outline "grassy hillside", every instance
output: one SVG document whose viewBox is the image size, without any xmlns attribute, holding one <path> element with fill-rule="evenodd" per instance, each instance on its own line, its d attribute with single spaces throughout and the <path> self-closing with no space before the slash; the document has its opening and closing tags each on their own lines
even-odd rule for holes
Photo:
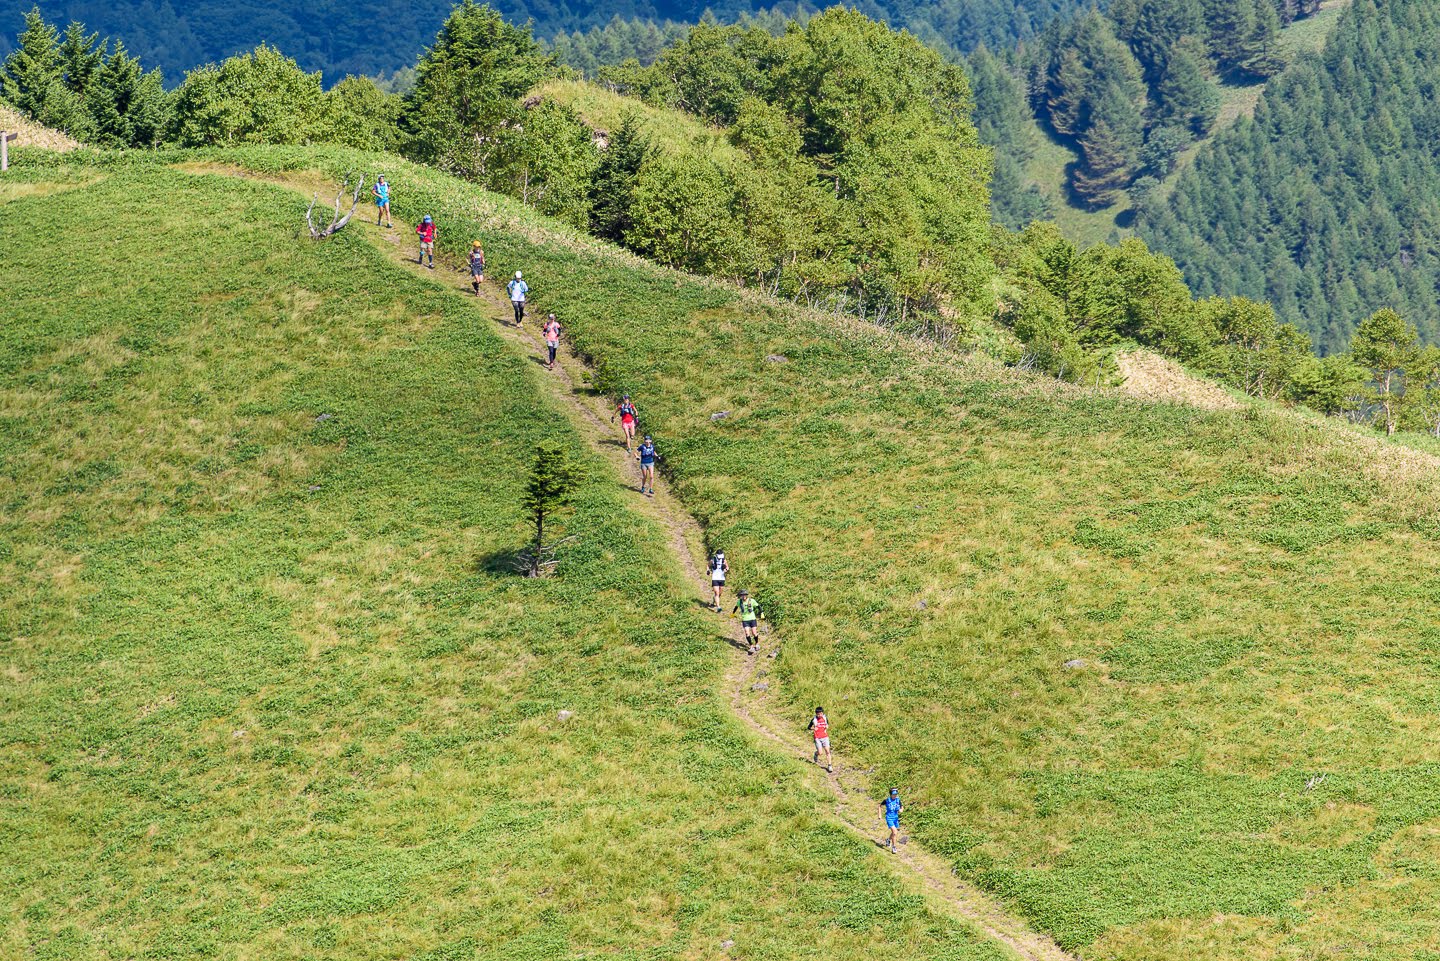
<svg viewBox="0 0 1440 961">
<path fill-rule="evenodd" d="M 637 99 L 619 94 L 584 80 L 551 80 L 541 85 L 532 94 L 569 107 L 577 113 L 585 124 L 596 130 L 603 130 L 613 134 L 627 116 L 635 116 L 646 136 L 660 149 L 676 153 L 695 151 L 707 154 L 718 160 L 739 159 L 744 155 L 728 141 L 723 131 L 681 111 L 653 107 Z"/>
<path fill-rule="evenodd" d="M 1435 662 L 1429 600 L 1440 581 L 1434 558 L 1435 459 L 1281 411 L 1214 412 L 1067 389 L 926 351 L 921 346 L 661 271 L 584 242 L 553 236 L 441 178 L 402 168 L 396 198 L 407 214 L 435 211 L 457 244 L 479 231 L 501 263 L 523 265 L 542 309 L 557 309 L 580 348 L 599 362 L 601 386 L 635 392 L 685 499 L 731 556 L 737 578 L 769 603 L 783 647 L 778 683 L 768 694 L 798 719 L 817 701 L 829 706 L 843 760 L 907 789 L 917 836 L 1066 944 L 1093 958 L 1419 957 L 1435 948 L 1437 875 L 1428 867 L 1437 819 Z"/>
<path fill-rule="evenodd" d="M 0 321 L 0 801 L 0 957 L 54 959 L 167 957 L 391 959 L 720 958 L 724 939 L 744 958 L 999 958 L 1000 954 L 899 887 L 866 845 L 832 825 L 796 767 L 756 746 L 726 712 L 715 688 L 725 652 L 665 555 L 664 538 L 537 388 L 538 368 L 505 346 L 472 302 L 394 267 L 358 226 L 321 245 L 296 236 L 304 199 L 263 183 L 104 158 L 105 168 L 16 169 L 16 179 L 46 187 L 3 203 L 0 243 L 10 279 Z M 526 581 L 505 573 L 500 560 L 523 541 L 517 501 L 525 465 L 539 439 L 559 441 L 591 469 L 568 528 L 581 536 L 552 580 Z M 396 167 L 395 182 L 413 210 L 414 169 Z M 499 270 L 522 261 L 504 247 L 491 254 Z"/>
</svg>

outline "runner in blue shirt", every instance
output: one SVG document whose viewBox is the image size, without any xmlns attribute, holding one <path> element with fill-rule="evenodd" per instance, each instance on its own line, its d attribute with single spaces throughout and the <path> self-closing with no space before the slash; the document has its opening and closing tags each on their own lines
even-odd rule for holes
<svg viewBox="0 0 1440 961">
<path fill-rule="evenodd" d="M 654 495 L 654 470 L 658 455 L 657 451 L 651 436 L 646 435 L 636 452 L 636 458 L 640 465 L 642 471 L 640 493 Z"/>
<path fill-rule="evenodd" d="M 381 222 L 382 214 L 388 227 L 392 227 L 389 197 L 389 185 L 384 177 L 380 176 L 372 187 L 372 191 L 377 208 L 377 227 Z"/>
<path fill-rule="evenodd" d="M 891 788 L 888 795 L 879 805 L 879 813 L 883 818 L 888 831 L 888 837 L 885 844 L 893 855 L 897 852 L 896 845 L 900 822 L 900 817 L 903 807 L 899 794 L 898 788 Z"/>
</svg>

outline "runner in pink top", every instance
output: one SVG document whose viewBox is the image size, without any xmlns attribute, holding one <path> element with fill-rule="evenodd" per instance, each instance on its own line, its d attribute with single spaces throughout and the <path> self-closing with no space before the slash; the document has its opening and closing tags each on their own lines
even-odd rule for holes
<svg viewBox="0 0 1440 961">
<path fill-rule="evenodd" d="M 554 313 L 550 313 L 543 328 L 543 332 L 548 351 L 548 369 L 553 369 L 555 365 L 561 328 Z"/>
</svg>

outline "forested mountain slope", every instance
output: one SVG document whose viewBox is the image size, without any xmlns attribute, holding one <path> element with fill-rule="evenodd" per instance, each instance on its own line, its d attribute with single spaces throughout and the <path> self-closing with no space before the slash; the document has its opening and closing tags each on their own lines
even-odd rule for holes
<svg viewBox="0 0 1440 961">
<path fill-rule="evenodd" d="M 218 0 L 119 0 L 110 4 L 89 0 L 47 0 L 39 5 L 46 17 L 63 23 L 78 19 L 104 35 L 124 37 L 130 51 L 151 66 L 160 66 L 173 84 L 186 70 L 250 49 L 263 41 L 283 49 L 308 70 L 322 70 L 330 84 L 347 74 L 388 75 L 412 65 L 424 47 L 430 44 L 452 5 L 452 0 L 416 0 L 407 4 L 386 0 L 319 0 L 313 3 L 222 2 Z M 917 3 L 912 0 L 867 0 L 854 4 L 863 12 L 964 50 L 983 42 L 1003 45 L 1033 34 L 1056 14 L 1068 14 L 1082 5 L 1074 0 L 951 0 L 940 3 Z M 495 6 L 516 23 L 533 20 L 537 35 L 544 37 L 606 24 L 614 18 L 695 23 L 707 12 L 724 21 L 763 9 L 817 9 L 817 4 L 772 3 L 759 0 L 618 0 L 607 2 L 558 3 L 553 0 L 497 0 Z M 0 58 L 9 53 L 23 13 L 35 5 L 33 0 L 0 0 Z"/>
<path fill-rule="evenodd" d="M 1322 351 L 1342 350 L 1359 318 L 1381 307 L 1396 307 L 1417 323 L 1429 341 L 1440 339 L 1440 311 L 1437 307 L 1440 255 L 1434 239 L 1440 226 L 1440 108 L 1434 92 L 1440 84 L 1440 7 L 1426 0 L 1358 0 L 1342 18 L 1323 55 L 1304 60 L 1271 84 L 1253 116 L 1223 133 L 1180 179 L 1169 201 L 1146 212 L 1136 224 L 1140 235 L 1175 258 L 1199 291 L 1243 294 L 1272 300 L 1283 317 L 1306 329 Z"/>
</svg>

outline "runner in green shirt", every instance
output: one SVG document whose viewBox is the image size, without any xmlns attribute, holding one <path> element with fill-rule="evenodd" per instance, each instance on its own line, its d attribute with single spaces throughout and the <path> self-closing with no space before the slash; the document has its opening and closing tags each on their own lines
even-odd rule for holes
<svg viewBox="0 0 1440 961">
<path fill-rule="evenodd" d="M 753 655 L 757 652 L 759 639 L 758 634 L 758 621 L 764 618 L 763 610 L 759 602 L 749 596 L 748 591 L 741 589 L 738 594 L 738 601 L 732 613 L 740 616 L 745 638 L 748 643 L 748 653 Z"/>
</svg>

